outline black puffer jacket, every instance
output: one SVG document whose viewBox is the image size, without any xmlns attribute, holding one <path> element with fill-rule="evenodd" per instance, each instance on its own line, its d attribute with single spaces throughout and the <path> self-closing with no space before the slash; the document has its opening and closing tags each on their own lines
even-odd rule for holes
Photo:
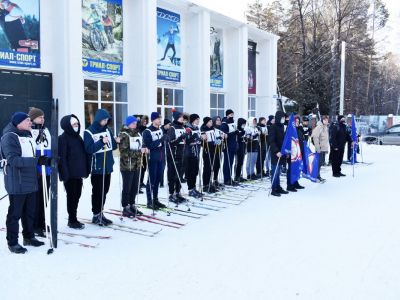
<svg viewBox="0 0 400 300">
<path fill-rule="evenodd" d="M 17 128 L 10 122 L 3 130 L 3 136 L 1 139 L 1 149 L 3 156 L 7 161 L 7 164 L 4 169 L 4 179 L 6 191 L 11 195 L 16 194 L 27 194 L 35 192 L 38 190 L 37 170 L 36 167 L 38 160 L 35 156 L 35 149 L 36 145 L 32 138 L 30 131 L 22 131 Z"/>
<path fill-rule="evenodd" d="M 271 163 L 272 165 L 276 165 L 278 161 L 278 156 L 277 158 L 276 154 L 281 151 L 282 146 L 284 139 L 285 133 L 284 124 L 280 123 L 281 118 L 285 118 L 285 114 L 281 111 L 277 111 L 275 115 L 275 124 L 274 124 L 270 127 L 269 138 L 268 140 L 270 145 L 271 155 Z M 280 160 L 280 165 L 284 165 L 286 161 L 286 160 L 283 154 Z"/>
<path fill-rule="evenodd" d="M 65 131 L 58 137 L 58 152 L 59 158 L 58 165 L 59 177 L 61 181 L 66 181 L 70 179 L 87 178 L 90 173 L 90 160 L 88 155 L 85 150 L 83 139 L 80 135 L 80 123 L 77 117 L 72 114 L 63 117 L 60 122 L 60 126 Z M 79 123 L 79 128 L 78 133 L 74 131 L 71 124 L 71 116 L 77 119 Z"/>
</svg>

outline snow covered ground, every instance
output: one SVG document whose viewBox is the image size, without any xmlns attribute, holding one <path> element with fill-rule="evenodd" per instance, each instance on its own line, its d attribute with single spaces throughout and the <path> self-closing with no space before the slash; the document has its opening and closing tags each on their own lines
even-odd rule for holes
<svg viewBox="0 0 400 300">
<path fill-rule="evenodd" d="M 364 161 L 374 164 L 356 164 L 354 179 L 351 165 L 344 165 L 345 178 L 333 178 L 329 168 L 325 168 L 322 176 L 328 180 L 325 184 L 318 184 L 302 179 L 301 183 L 306 186 L 305 190 L 278 198 L 268 197 L 265 189 L 256 190 L 240 205 L 233 205 L 216 212 L 193 208 L 193 211 L 210 214 L 200 219 L 194 219 L 158 213 L 159 217 L 188 222 L 182 229 L 164 228 L 156 237 L 150 238 L 88 225 L 83 233 L 111 235 L 111 240 L 98 240 L 60 236 L 60 238 L 99 245 L 95 250 L 61 243 L 53 255 L 46 255 L 47 247 L 32 249 L 25 255 L 11 255 L 6 247 L 5 232 L 0 232 L 0 299 L 123 299 L 198 299 L 400 299 L 400 203 L 397 190 L 400 147 L 388 146 L 363 145 Z M 114 174 L 106 208 L 119 208 L 119 178 Z M 80 217 L 90 217 L 90 181 L 86 180 L 84 193 L 79 210 Z M 65 196 L 63 191 L 60 195 L 59 230 L 72 232 L 66 226 Z M 161 227 L 145 222 L 128 220 L 123 224 L 150 229 L 156 229 Z M 0 200 L 0 227 L 4 227 L 8 199 Z M 118 217 L 112 217 L 115 222 L 119 223 Z M 212 201 L 213 205 L 226 205 Z M 143 194 L 140 201 L 145 202 Z"/>
</svg>

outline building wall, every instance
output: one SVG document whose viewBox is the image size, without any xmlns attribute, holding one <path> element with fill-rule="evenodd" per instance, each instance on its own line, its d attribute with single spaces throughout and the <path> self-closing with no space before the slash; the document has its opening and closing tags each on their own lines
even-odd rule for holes
<svg viewBox="0 0 400 300">
<path fill-rule="evenodd" d="M 247 43 L 249 38 L 258 43 L 257 68 L 257 116 L 273 114 L 276 109 L 276 100 L 272 97 L 276 92 L 277 37 L 269 34 L 253 33 L 254 29 L 249 29 L 247 25 L 230 19 L 182 0 L 124 0 L 123 4 L 124 24 L 124 75 L 117 77 L 110 77 L 106 80 L 116 80 L 128 83 L 129 114 L 148 114 L 156 109 L 157 86 L 171 86 L 157 80 L 157 51 L 156 47 L 157 25 L 156 10 L 158 6 L 181 14 L 182 38 L 182 83 L 171 85 L 184 90 L 185 111 L 198 113 L 202 117 L 210 114 L 210 93 L 217 90 L 210 88 L 210 26 L 215 24 L 223 28 L 224 44 L 224 88 L 217 91 L 225 94 L 225 108 L 232 108 L 237 116 L 247 117 L 248 108 L 247 75 Z M 101 79 L 98 75 L 84 74 L 82 70 L 82 31 L 81 0 L 41 0 L 41 68 L 31 70 L 53 73 L 53 96 L 60 99 L 60 116 L 74 112 L 83 122 L 84 118 L 84 78 Z"/>
</svg>

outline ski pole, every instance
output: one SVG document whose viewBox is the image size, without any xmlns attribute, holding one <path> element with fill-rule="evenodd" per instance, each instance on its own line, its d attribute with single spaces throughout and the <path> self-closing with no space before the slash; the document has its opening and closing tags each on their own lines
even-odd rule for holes
<svg viewBox="0 0 400 300">
<path fill-rule="evenodd" d="M 141 158 L 140 162 L 139 171 L 138 183 L 137 192 L 135 196 L 134 203 L 135 215 L 135 219 L 137 214 L 137 209 L 138 197 L 140 190 L 140 181 L 142 169 L 143 159 L 144 153 L 141 153 Z"/>
<path fill-rule="evenodd" d="M 106 147 L 107 149 L 106 143 L 103 147 L 103 162 L 102 179 L 102 193 L 101 204 L 100 221 L 100 225 L 101 227 L 103 215 L 104 205 L 105 184 L 105 176 L 106 158 Z"/>
<path fill-rule="evenodd" d="M 7 197 L 9 195 L 7 194 L 3 196 L 0 198 L 0 201 Z"/>
<path fill-rule="evenodd" d="M 148 172 L 148 183 L 150 192 L 150 196 L 152 201 L 152 215 L 155 216 L 155 203 L 154 199 L 153 194 L 152 182 L 150 174 L 151 173 L 149 167 L 149 160 L 147 155 L 145 155 L 145 159 Z"/>
</svg>

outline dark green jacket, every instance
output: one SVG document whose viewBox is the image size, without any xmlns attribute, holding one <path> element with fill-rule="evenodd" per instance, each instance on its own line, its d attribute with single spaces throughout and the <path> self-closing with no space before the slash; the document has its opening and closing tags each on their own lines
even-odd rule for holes
<svg viewBox="0 0 400 300">
<path fill-rule="evenodd" d="M 119 134 L 120 140 L 119 148 L 120 152 L 120 171 L 132 171 L 139 170 L 141 166 L 142 158 L 141 150 L 142 146 L 142 141 L 141 136 L 138 129 L 133 130 L 128 128 L 129 127 L 124 126 L 121 130 Z M 131 145 L 135 149 L 133 150 L 131 149 Z M 139 139 L 131 139 L 133 138 L 141 138 Z"/>
</svg>

